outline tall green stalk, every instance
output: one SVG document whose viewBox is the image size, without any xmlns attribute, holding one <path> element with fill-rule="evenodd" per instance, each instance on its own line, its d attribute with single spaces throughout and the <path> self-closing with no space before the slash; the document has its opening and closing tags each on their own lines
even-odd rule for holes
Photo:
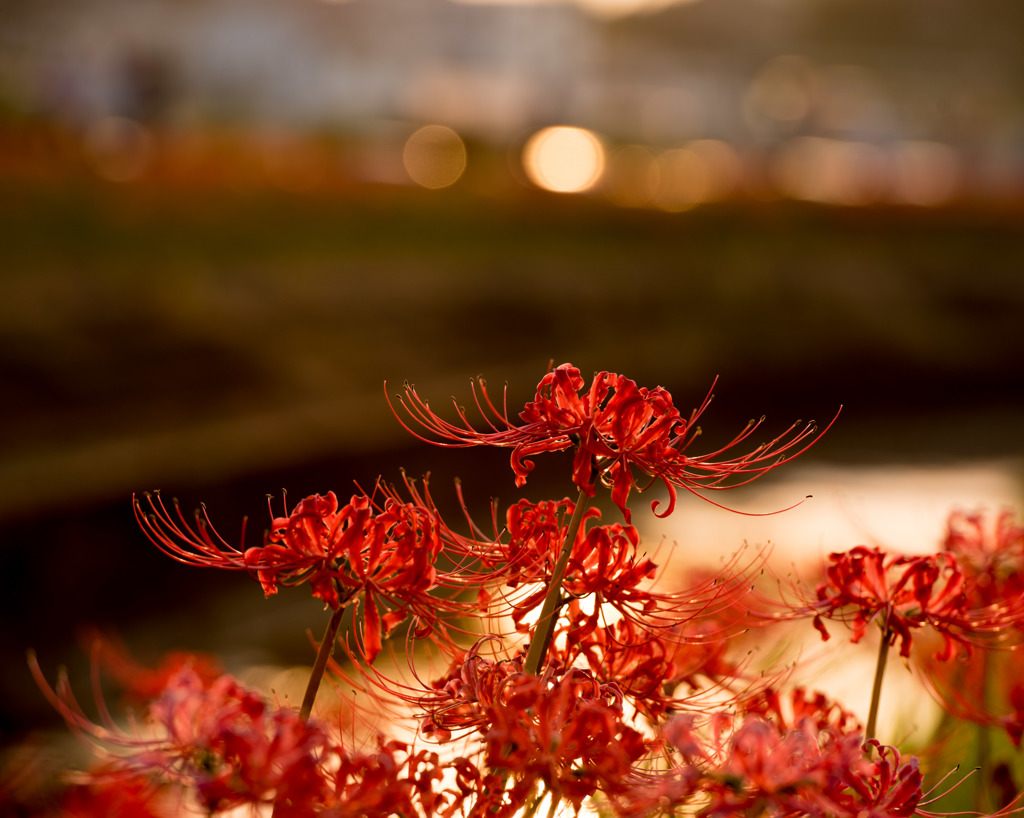
<svg viewBox="0 0 1024 818">
<path fill-rule="evenodd" d="M 866 729 L 866 739 L 875 738 L 879 705 L 882 683 L 892 635 L 892 631 L 887 622 L 883 629 L 882 637 L 880 641 L 868 718 Z"/>
<path fill-rule="evenodd" d="M 300 710 L 300 715 L 304 720 L 309 718 L 329 658 L 333 650 L 337 634 L 346 606 L 341 604 L 333 613 L 322 638 Z"/>
<path fill-rule="evenodd" d="M 993 799 L 987 788 L 988 784 L 993 780 L 992 771 L 992 746 L 990 726 L 980 722 L 977 726 L 977 758 L 976 762 L 979 769 L 979 778 L 974 789 L 974 806 L 979 812 L 992 810 Z M 989 712 L 992 695 L 990 675 L 992 669 L 991 654 L 986 650 L 982 650 L 982 657 L 983 666 L 981 676 L 981 704 L 985 713 Z"/>
<path fill-rule="evenodd" d="M 590 499 L 585 491 L 581 489 L 563 542 L 561 551 L 554 567 L 548 589 L 528 652 L 524 665 L 524 672 L 537 675 L 546 657 L 558 618 L 558 609 L 562 601 L 561 594 L 561 587 L 568 561 Z"/>
</svg>

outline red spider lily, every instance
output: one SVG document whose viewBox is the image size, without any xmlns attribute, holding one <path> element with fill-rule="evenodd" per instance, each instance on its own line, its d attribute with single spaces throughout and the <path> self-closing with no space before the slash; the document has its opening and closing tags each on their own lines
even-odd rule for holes
<svg viewBox="0 0 1024 818">
<path fill-rule="evenodd" d="M 563 633 L 576 644 L 610 617 L 631 620 L 638 628 L 630 642 L 647 642 L 664 634 L 677 641 L 684 623 L 700 618 L 708 623 L 713 618 L 720 627 L 720 640 L 742 628 L 725 626 L 726 614 L 747 594 L 753 573 L 760 567 L 763 551 L 744 565 L 738 553 L 717 575 L 705 577 L 689 588 L 671 592 L 656 591 L 651 587 L 658 566 L 640 551 L 640 535 L 635 527 L 616 523 L 586 527 L 585 522 L 596 523 L 602 518 L 599 509 L 588 508 L 570 551 L 560 588 L 564 606 L 561 614 L 570 623 Z M 505 600 L 518 632 L 530 632 L 529 615 L 543 605 L 553 579 L 554 567 L 562 549 L 575 504 L 569 500 L 536 502 L 521 500 L 509 508 L 503 533 L 496 533 L 484 564 L 495 567 L 489 577 L 515 589 L 526 587 L 523 593 L 509 594 L 496 585 L 480 591 L 479 602 L 495 611 L 496 596 Z M 712 628 L 704 631 L 700 641 L 710 640 Z"/>
<path fill-rule="evenodd" d="M 63 677 L 55 690 L 49 686 L 33 658 L 31 668 L 38 684 L 75 732 L 102 747 L 117 758 L 96 779 L 131 773 L 186 785 L 195 791 L 210 812 L 242 805 L 275 804 L 281 809 L 323 802 L 329 795 L 321 766 L 323 755 L 330 746 L 323 726 L 303 719 L 292 709 L 270 708 L 258 694 L 243 687 L 230 676 L 222 676 L 207 687 L 193 671 L 186 669 L 173 676 L 160 696 L 150 705 L 148 732 L 124 733 L 114 723 L 101 699 L 96 699 L 104 725 L 95 725 L 79 707 Z"/>
<path fill-rule="evenodd" d="M 560 501 L 543 501 L 535 503 L 522 499 L 507 510 L 505 530 L 508 542 L 496 537 L 496 543 L 500 551 L 495 557 L 506 566 L 506 585 L 514 588 L 527 583 L 547 583 L 551 576 L 566 534 L 568 518 L 572 515 L 576 504 L 566 497 Z M 573 546 L 574 551 L 585 536 L 584 529 L 587 521 L 601 518 L 600 509 L 588 508 L 585 512 L 577 539 Z"/>
<path fill-rule="evenodd" d="M 443 743 L 451 740 L 454 734 L 474 730 L 485 732 L 490 718 L 490 713 L 497 704 L 507 680 L 523 673 L 521 657 L 508 660 L 492 660 L 478 654 L 479 642 L 473 649 L 456 657 L 453 661 L 447 675 L 430 684 L 434 691 L 409 698 L 425 713 L 421 721 L 420 730 L 427 738 Z"/>
<path fill-rule="evenodd" d="M 357 815 L 375 818 L 397 815 L 451 815 L 471 793 L 470 789 L 444 789 L 441 783 L 447 766 L 433 752 L 412 750 L 404 743 L 379 741 L 375 751 L 357 752 L 345 749 L 320 722 L 301 718 L 295 709 L 271 706 L 258 694 L 225 675 L 208 685 L 187 668 L 168 680 L 165 690 L 150 704 L 148 722 L 127 733 L 116 726 L 101 699 L 96 697 L 103 724 L 94 724 L 81 710 L 64 677 L 51 689 L 33 656 L 30 666 L 40 688 L 76 733 L 102 747 L 112 760 L 84 777 L 87 782 L 67 796 L 73 805 L 112 805 L 109 813 L 83 811 L 82 815 L 146 816 L 145 805 L 162 806 L 171 794 L 166 785 L 188 788 L 199 797 L 204 814 L 210 815 L 240 807 L 272 807 L 274 816 L 301 818 L 311 815 Z M 462 758 L 452 765 L 462 782 L 470 776 L 469 762 Z M 188 812 L 188 803 L 179 792 L 176 814 Z M 115 811 L 119 804 L 126 804 L 124 812 Z"/>
<path fill-rule="evenodd" d="M 780 436 L 741 455 L 726 458 L 726 453 L 748 439 L 764 420 L 754 421 L 725 446 L 700 456 L 686 453 L 700 431 L 695 422 L 710 404 L 710 393 L 688 419 L 682 418 L 665 388 L 643 388 L 621 375 L 599 371 L 588 390 L 578 368 L 565 363 L 546 374 L 537 387 L 536 397 L 519 413 L 520 425 L 509 418 L 507 406 L 495 407 L 481 378 L 474 387 L 474 400 L 489 430 L 477 430 L 457 405 L 459 424 L 444 421 L 407 383 L 400 405 L 429 436 L 421 435 L 400 419 L 404 427 L 421 440 L 451 447 L 485 445 L 512 448 L 511 463 L 519 487 L 525 484 L 536 454 L 574 449 L 573 482 L 592 497 L 597 480 L 611 488 L 611 497 L 629 523 L 630 515 L 626 502 L 632 488 L 642 489 L 634 475 L 634 469 L 665 485 L 670 501 L 662 517 L 673 511 L 678 487 L 696 494 L 746 484 L 801 454 L 821 437 L 813 423 L 802 427 L 796 424 Z"/>
<path fill-rule="evenodd" d="M 939 662 L 925 650 L 915 657 L 914 665 L 926 686 L 945 711 L 958 718 L 978 724 L 1004 730 L 1015 746 L 1020 747 L 1024 731 L 1024 650 L 987 650 L 983 649 L 954 662 Z"/>
<path fill-rule="evenodd" d="M 955 512 L 950 515 L 942 550 L 954 555 L 963 571 L 972 581 L 970 587 L 971 601 L 975 606 L 998 605 L 1019 597 L 1024 593 L 1024 527 L 1015 522 L 1013 512 L 1005 510 L 989 525 L 984 514 L 980 512 L 971 513 Z"/>
<path fill-rule="evenodd" d="M 727 641 L 710 623 L 686 622 L 671 630 L 654 633 L 639 627 L 629 620 L 623 619 L 610 624 L 595 628 L 579 639 L 572 635 L 564 640 L 564 647 L 555 654 L 559 662 L 570 665 L 583 656 L 592 674 L 603 683 L 616 684 L 637 712 L 657 721 L 669 711 L 698 707 L 699 693 L 720 695 L 748 686 L 739 666 L 727 659 Z M 683 685 L 688 690 L 681 698 L 675 691 Z"/>
<path fill-rule="evenodd" d="M 160 818 L 180 812 L 179 800 L 169 796 L 166 788 L 154 783 L 149 777 L 130 771 L 113 769 L 109 771 L 96 770 L 91 781 L 72 785 L 62 796 L 59 815 L 63 818 Z"/>
<path fill-rule="evenodd" d="M 711 715 L 706 729 L 699 728 L 696 716 L 678 716 L 665 723 L 661 733 L 681 761 L 663 772 L 654 771 L 634 778 L 634 787 L 616 800 L 617 811 L 622 815 L 645 815 L 681 807 L 702 818 L 723 818 L 740 815 L 811 816 L 815 818 L 880 818 L 884 816 L 927 816 L 923 777 L 914 758 L 904 762 L 895 748 L 880 746 L 876 740 L 864 744 L 862 734 L 835 722 L 831 706 L 817 713 L 817 701 L 806 701 L 790 719 L 765 716 L 753 711 L 739 718 L 724 714 Z"/>
<path fill-rule="evenodd" d="M 579 809 L 584 799 L 598 792 L 613 792 L 620 789 L 647 748 L 642 735 L 624 722 L 622 694 L 614 684 L 601 684 L 592 674 L 577 668 L 561 668 L 550 664 L 541 677 L 523 672 L 523 654 L 502 661 L 480 655 L 478 649 L 485 640 L 454 660 L 447 674 L 427 687 L 398 689 L 386 680 L 378 682 L 386 691 L 420 710 L 420 735 L 443 745 L 476 737 L 482 747 L 476 760 L 459 759 L 453 766 L 461 765 L 467 794 L 472 789 L 475 802 L 469 815 L 512 815 L 538 796 L 537 786 Z"/>
<path fill-rule="evenodd" d="M 823 618 L 852 622 L 852 642 L 859 642 L 869 624 L 875 622 L 881 627 L 886 638 L 900 643 L 900 655 L 910 656 L 913 630 L 927 626 L 944 636 L 944 649 L 936 656 L 944 661 L 953 657 L 958 644 L 969 650 L 971 644 L 1000 638 L 1022 621 L 1023 612 L 1019 600 L 1010 604 L 977 608 L 970 605 L 971 586 L 953 555 L 949 553 L 921 556 L 889 554 L 876 547 L 857 546 L 849 551 L 830 555 L 825 580 L 816 587 L 816 598 L 797 608 L 795 614 L 813 614 L 815 626 L 827 641 L 829 635 L 822 622 Z"/>
<path fill-rule="evenodd" d="M 692 585 L 677 591 L 656 590 L 653 584 L 643 588 L 599 586 L 592 600 L 571 596 L 564 607 L 564 626 L 560 629 L 557 655 L 564 664 L 578 664 L 581 656 L 601 681 L 617 683 L 638 710 L 652 717 L 669 709 L 690 709 L 709 693 L 737 695 L 753 682 L 727 654 L 736 637 L 763 621 L 750 619 L 745 602 L 754 576 L 760 568 L 765 552 L 760 550 L 746 563 L 741 549 L 717 573 L 699 572 Z M 755 685 L 768 682 L 767 676 Z M 676 691 L 682 687 L 682 699 Z"/>
<path fill-rule="evenodd" d="M 982 649 L 954 663 L 939 662 L 926 655 L 915 656 L 915 664 L 927 686 L 946 711 L 957 717 L 983 725 L 1004 729 L 1015 745 L 1019 747 L 1024 731 L 1024 655 L 1020 650 L 989 650 L 982 644 Z M 965 592 L 972 606 L 989 611 L 1011 611 L 1019 607 L 1024 589 L 1024 528 L 1015 522 L 1013 512 L 1003 511 L 990 522 L 982 512 L 968 513 L 956 511 L 949 516 L 942 549 L 955 557 L 967 578 Z"/>
<path fill-rule="evenodd" d="M 170 679 L 184 669 L 190 669 L 207 685 L 224 674 L 220 662 L 214 655 L 184 651 L 169 651 L 164 654 L 156 667 L 147 667 L 136 660 L 123 642 L 111 635 L 90 630 L 83 638 L 89 641 L 95 658 L 103 668 L 118 684 L 132 700 L 147 703 L 158 696 L 166 687 Z"/>
<path fill-rule="evenodd" d="M 841 768 L 832 792 L 827 794 L 850 816 L 909 816 L 930 814 L 920 809 L 926 794 L 923 789 L 923 777 L 916 758 L 912 757 L 904 763 L 898 750 L 893 747 L 881 745 L 876 739 L 871 739 L 866 745 L 875 751 L 868 757 L 857 759 Z"/>
<path fill-rule="evenodd" d="M 540 782 L 558 798 L 564 798 L 578 810 L 583 800 L 598 791 L 608 794 L 620 792 L 631 773 L 632 765 L 646 753 L 646 744 L 640 733 L 623 723 L 621 693 L 612 685 L 600 685 L 588 672 L 571 668 L 558 675 L 544 677 L 522 674 L 511 676 L 502 687 L 501 694 L 490 708 L 485 740 L 485 763 L 490 769 L 506 770 L 513 780 L 510 789 L 513 802 L 532 792 Z"/>
<path fill-rule="evenodd" d="M 479 586 L 488 579 L 456 565 L 457 570 L 442 572 L 435 566 L 448 545 L 452 561 L 466 560 L 473 546 L 447 529 L 427 495 L 419 495 L 407 480 L 414 502 L 402 502 L 393 490 L 380 488 L 381 502 L 361 492 L 342 507 L 334 492 L 302 499 L 287 516 L 274 518 L 262 546 L 242 550 L 229 545 L 216 532 L 203 512 L 190 526 L 175 503 L 172 513 L 159 496 L 146 495 L 149 514 L 136 499 L 136 516 L 150 540 L 171 557 L 185 564 L 247 571 L 257 576 L 268 598 L 281 587 L 309 583 L 313 595 L 335 610 L 350 603 L 362 605 L 362 653 L 371 661 L 381 650 L 383 637 L 409 617 L 415 618 L 417 636 L 434 635 L 440 613 L 462 613 L 467 607 L 435 594 L 439 590 Z"/>
<path fill-rule="evenodd" d="M 470 791 L 460 793 L 439 788 L 445 768 L 436 753 L 426 750 L 413 751 L 404 742 L 380 740 L 377 752 L 341 754 L 337 770 L 332 776 L 333 809 L 324 810 L 322 814 L 345 816 L 366 816 L 370 818 L 384 818 L 392 816 L 447 815 L 455 811 Z M 468 764 L 465 759 L 458 759 L 457 767 L 464 772 Z"/>
<path fill-rule="evenodd" d="M 610 603 L 626 613 L 630 610 L 649 611 L 654 609 L 653 597 L 637 586 L 653 577 L 656 566 L 650 559 L 636 557 L 640 534 L 632 526 L 608 525 L 581 526 L 572 547 L 561 586 L 563 593 L 570 598 L 595 597 L 595 605 Z M 524 632 L 530 629 L 523 619 L 544 602 L 568 528 L 567 521 L 576 506 L 569 499 L 557 502 L 547 501 L 536 504 L 522 499 L 507 511 L 506 538 L 496 537 L 494 551 L 504 564 L 505 585 L 515 588 L 529 583 L 536 588 L 525 597 L 509 600 L 517 630 Z M 591 507 L 584 513 L 584 522 L 600 520 L 600 511 Z"/>
</svg>

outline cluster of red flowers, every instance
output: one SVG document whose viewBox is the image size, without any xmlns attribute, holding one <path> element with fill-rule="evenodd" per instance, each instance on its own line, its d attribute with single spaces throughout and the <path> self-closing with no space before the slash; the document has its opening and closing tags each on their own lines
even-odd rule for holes
<svg viewBox="0 0 1024 818">
<path fill-rule="evenodd" d="M 785 618 L 810 617 L 826 639 L 825 618 L 850 622 L 857 642 L 873 623 L 909 657 L 914 633 L 925 627 L 946 641 L 931 661 L 944 669 L 972 646 L 994 644 L 1024 620 L 1024 532 L 1004 517 L 990 537 L 978 517 L 954 517 L 943 553 L 925 557 L 892 555 L 863 546 L 832 556 L 820 585 L 772 613 L 752 612 L 748 596 L 762 568 L 764 553 L 736 557 L 682 589 L 666 589 L 630 518 L 629 495 L 656 483 L 668 491 L 670 513 L 680 488 L 695 494 L 742 485 L 793 459 L 820 437 L 812 423 L 733 455 L 761 424 L 754 421 L 726 446 L 705 454 L 691 453 L 709 397 L 685 420 L 664 388 L 645 389 L 619 374 L 599 372 L 588 387 L 577 369 L 567 364 L 548 371 L 516 421 L 493 403 L 482 380 L 473 390 L 486 430 L 477 430 L 460 408 L 457 423 L 446 422 L 408 385 L 399 403 L 424 438 L 446 446 L 508 446 L 517 486 L 525 483 L 539 453 L 572 450 L 577 500 L 515 501 L 502 516 L 493 504 L 490 533 L 465 516 L 469 534 L 459 534 L 441 518 L 427 488 L 405 478 L 401 490 L 381 484 L 342 503 L 334 492 L 306 497 L 272 521 L 259 546 L 232 545 L 217 533 L 203 510 L 191 521 L 156 495 L 135 501 L 137 519 L 152 543 L 185 564 L 248 572 L 269 598 L 285 587 L 303 586 L 332 613 L 301 710 L 270 702 L 209 663 L 181 656 L 150 673 L 108 646 L 96 654 L 121 680 L 150 700 L 146 722 L 119 728 L 98 695 L 99 725 L 86 716 L 63 679 L 53 689 L 33 660 L 35 679 L 75 732 L 106 751 L 106 761 L 66 795 L 66 814 L 144 816 L 192 810 L 211 815 L 241 807 L 282 816 L 400 816 L 404 818 L 506 818 L 535 815 L 545 802 L 552 817 L 562 802 L 577 814 L 588 801 L 624 818 L 682 813 L 709 818 L 744 816 L 855 818 L 933 816 L 920 764 L 874 739 L 848 711 L 818 692 L 781 688 L 786 673 L 754 672 L 743 657 L 744 634 Z M 351 714 L 350 730 L 309 715 L 326 668 L 347 688 L 358 687 L 374 713 Z M 1005 729 L 1019 742 L 1024 688 L 1011 689 L 1011 714 L 974 710 L 939 671 L 930 671 L 931 686 L 956 714 Z M 404 622 L 410 625 L 405 645 L 411 679 L 378 659 L 387 637 Z M 625 522 L 605 523 L 591 500 L 602 485 Z M 444 672 L 426 683 L 421 648 L 440 647 Z M 406 740 L 382 727 L 382 718 L 407 721 Z M 335 636 L 348 610 L 357 644 Z M 330 658 L 340 645 L 350 665 Z M 373 726 L 357 736 L 356 722 Z"/>
<path fill-rule="evenodd" d="M 927 627 L 944 639 L 944 647 L 934 657 L 943 663 L 955 657 L 959 648 L 969 655 L 973 646 L 990 646 L 1018 639 L 1024 620 L 1024 595 L 1015 586 L 1021 578 L 1008 574 L 1001 593 L 991 568 L 993 561 L 1003 559 L 1006 554 L 997 557 L 994 549 L 983 569 L 967 565 L 956 550 L 961 538 L 951 536 L 949 549 L 930 555 L 906 555 L 885 552 L 878 547 L 857 546 L 848 551 L 830 554 L 825 580 L 817 585 L 814 598 L 789 608 L 788 615 L 813 615 L 814 625 L 826 641 L 831 636 L 821 620 L 830 619 L 851 623 L 853 642 L 861 641 L 871 623 L 877 624 L 886 640 L 892 644 L 899 642 L 901 656 L 910 657 L 914 630 Z"/>
<path fill-rule="evenodd" d="M 465 614 L 470 607 L 455 600 L 453 595 L 468 586 L 484 586 L 488 579 L 465 570 L 438 568 L 441 563 L 458 566 L 466 560 L 483 558 L 491 544 L 479 542 L 480 554 L 473 552 L 473 544 L 447 529 L 427 493 L 420 493 L 408 479 L 405 486 L 412 500 L 402 502 L 396 490 L 379 487 L 379 498 L 358 492 L 343 507 L 334 492 L 304 498 L 285 516 L 274 516 L 262 546 L 243 549 L 228 544 L 215 530 L 205 515 L 197 513 L 194 525 L 189 523 L 175 503 L 173 513 L 158 495 L 145 495 L 146 507 L 136 499 L 136 516 L 151 541 L 172 558 L 190 565 L 247 571 L 257 577 L 267 597 L 277 594 L 279 587 L 308 584 L 312 595 L 334 610 L 362 605 L 361 650 L 370 662 L 380 652 L 383 639 L 399 624 L 411 618 L 419 636 L 435 635 L 441 616 Z"/>
<path fill-rule="evenodd" d="M 804 714 L 791 725 L 752 713 L 739 720 L 730 715 L 711 716 L 711 739 L 696 727 L 695 716 L 677 716 L 664 725 L 663 735 L 673 751 L 674 766 L 668 775 L 651 776 L 648 790 L 624 812 L 648 814 L 653 806 L 663 810 L 703 802 L 698 814 L 704 818 L 724 818 L 741 815 L 812 816 L 816 818 L 860 818 L 864 816 L 901 816 L 924 815 L 923 777 L 915 758 L 904 762 L 896 749 L 870 742 L 874 754 L 865 752 L 863 734 L 823 727 L 812 717 Z"/>
<path fill-rule="evenodd" d="M 978 610 L 989 614 L 988 623 L 999 622 L 1018 610 L 1024 595 L 1024 527 L 1015 521 L 1013 513 L 1005 510 L 990 521 L 979 512 L 969 514 L 957 511 L 950 516 L 942 551 L 954 557 L 966 577 L 965 594 L 969 604 Z M 955 663 L 934 661 L 932 657 L 922 656 L 918 664 L 927 685 L 946 710 L 958 718 L 982 725 L 1004 729 L 1014 745 L 1019 747 L 1024 733 L 1024 651 L 1009 649 L 978 650 Z M 1019 642 L 1023 635 L 1020 616 L 1015 627 L 1006 627 L 1004 641 Z"/>
<path fill-rule="evenodd" d="M 258 693 L 225 674 L 207 683 L 188 667 L 168 678 L 165 687 L 150 705 L 146 731 L 124 732 L 107 715 L 103 726 L 94 724 L 82 711 L 63 677 L 53 690 L 33 661 L 32 668 L 38 683 L 72 727 L 94 742 L 108 759 L 86 781 L 67 792 L 63 814 L 90 816 L 141 816 L 188 813 L 196 809 L 208 815 L 241 807 L 272 807 L 275 815 L 293 818 L 312 815 L 358 815 L 373 816 L 451 814 L 467 794 L 457 787 L 448 789 L 441 784 L 447 766 L 431 751 L 414 751 L 402 742 L 388 741 L 369 751 L 351 751 L 334 738 L 325 723 L 301 717 L 294 708 L 270 704 Z"/>
<path fill-rule="evenodd" d="M 579 809 L 582 801 L 599 790 L 605 793 L 626 791 L 633 765 L 648 750 L 642 735 L 624 722 L 622 694 L 616 686 L 601 684 L 592 674 L 577 668 L 549 669 L 542 677 L 522 672 L 519 660 L 493 661 L 471 652 L 452 668 L 447 677 L 435 682 L 436 691 L 418 700 L 425 713 L 421 732 L 437 741 L 451 741 L 461 731 L 470 730 L 480 735 L 486 768 L 503 771 L 510 778 L 510 785 L 497 791 L 489 809 L 510 815 L 536 796 L 538 785 Z"/>
</svg>

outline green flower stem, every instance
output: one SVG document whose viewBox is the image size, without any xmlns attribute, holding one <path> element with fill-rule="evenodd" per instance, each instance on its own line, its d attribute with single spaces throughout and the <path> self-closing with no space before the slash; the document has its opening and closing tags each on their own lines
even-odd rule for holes
<svg viewBox="0 0 1024 818">
<path fill-rule="evenodd" d="M 333 651 L 338 630 L 347 605 L 341 604 L 333 613 L 318 649 L 317 655 L 300 710 L 300 717 L 308 720 L 329 658 Z"/>
<path fill-rule="evenodd" d="M 887 623 L 883 630 L 878 656 L 866 729 L 866 738 L 869 740 L 875 737 L 880 696 L 885 667 L 888 656 L 892 632 Z"/>
<path fill-rule="evenodd" d="M 988 783 L 992 781 L 992 747 L 990 727 L 980 722 L 977 726 L 977 757 L 976 761 L 980 774 L 974 789 L 974 805 L 977 810 L 987 812 L 993 808 L 993 799 L 987 789 Z M 982 657 L 983 667 L 981 675 L 981 702 L 984 712 L 990 712 L 989 708 L 992 696 L 990 677 L 991 671 L 991 654 L 986 650 L 982 650 Z"/>
<path fill-rule="evenodd" d="M 574 512 L 567 529 L 560 554 L 553 570 L 550 583 L 524 664 L 524 672 L 533 675 L 537 675 L 544 661 L 554 633 L 554 628 L 558 618 L 557 614 L 561 601 L 561 587 L 568 561 L 590 498 L 582 488 L 577 499 Z"/>
</svg>

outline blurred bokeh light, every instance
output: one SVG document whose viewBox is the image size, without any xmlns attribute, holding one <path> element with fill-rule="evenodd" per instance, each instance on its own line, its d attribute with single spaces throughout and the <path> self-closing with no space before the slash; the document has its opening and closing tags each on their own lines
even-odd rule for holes
<svg viewBox="0 0 1024 818">
<path fill-rule="evenodd" d="M 455 131 L 445 126 L 437 125 L 428 125 L 420 128 L 406 140 L 403 152 L 403 163 L 411 179 L 418 184 L 429 189 L 435 189 L 447 187 L 455 183 L 466 169 L 466 152 L 464 143 Z"/>
<path fill-rule="evenodd" d="M 530 137 L 523 150 L 523 161 L 527 175 L 537 185 L 547 190 L 564 193 L 574 193 L 589 190 L 597 182 L 604 170 L 605 159 L 603 146 L 597 136 L 586 129 L 563 126 L 553 126 L 537 132 Z"/>
</svg>

